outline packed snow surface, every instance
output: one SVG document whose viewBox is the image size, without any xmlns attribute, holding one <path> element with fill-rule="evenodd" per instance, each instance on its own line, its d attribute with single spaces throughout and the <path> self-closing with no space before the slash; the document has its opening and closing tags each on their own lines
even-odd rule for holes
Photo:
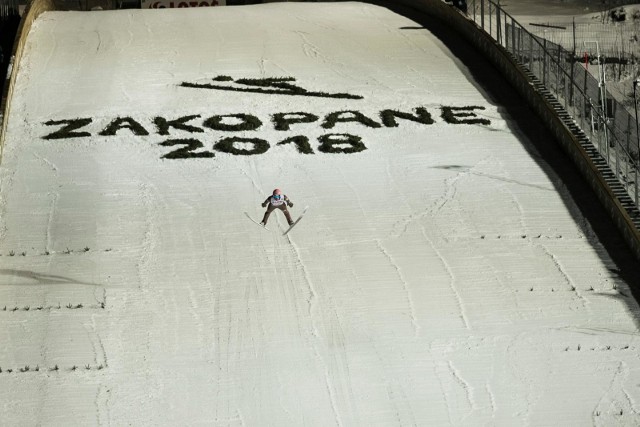
<svg viewBox="0 0 640 427">
<path fill-rule="evenodd" d="M 416 30 L 416 23 L 381 7 L 357 3 L 286 4 L 239 7 L 83 13 L 47 12 L 34 23 L 20 67 L 1 169 L 0 221 L 0 425 L 410 426 L 415 425 L 640 425 L 640 363 L 636 305 L 610 257 L 584 220 L 562 183 L 517 128 L 505 109 L 493 104 L 460 61 L 428 29 Z M 309 205 L 305 218 L 286 236 L 284 215 L 274 212 L 265 231 L 244 215 L 261 220 L 263 200 L 278 186 L 294 203 L 294 219 Z M 187 158 L 164 157 L 184 147 Z"/>
</svg>

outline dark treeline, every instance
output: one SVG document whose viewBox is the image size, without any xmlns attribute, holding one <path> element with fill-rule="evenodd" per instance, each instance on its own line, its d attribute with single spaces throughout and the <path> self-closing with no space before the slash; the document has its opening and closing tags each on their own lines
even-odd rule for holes
<svg viewBox="0 0 640 427">
<path fill-rule="evenodd" d="M 13 44 L 19 24 L 20 20 L 18 5 L 18 0 L 0 0 L 0 94 L 3 93 L 4 87 L 6 80 L 7 69 L 11 55 Z"/>
</svg>

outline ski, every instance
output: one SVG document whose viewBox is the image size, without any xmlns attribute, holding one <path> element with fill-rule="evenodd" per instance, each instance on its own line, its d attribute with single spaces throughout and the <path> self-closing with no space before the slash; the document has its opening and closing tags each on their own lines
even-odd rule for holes
<svg viewBox="0 0 640 427">
<path fill-rule="evenodd" d="M 300 215 L 295 221 L 283 234 L 284 235 L 282 236 L 287 235 L 296 224 L 302 219 L 306 212 L 309 207 L 310 206 L 306 206 L 303 210 L 303 211 Z"/>
<path fill-rule="evenodd" d="M 245 211 L 246 212 L 244 212 L 248 219 L 252 221 L 254 223 L 258 225 L 264 229 L 269 231 L 269 229 L 261 223 L 255 220 Z"/>
</svg>

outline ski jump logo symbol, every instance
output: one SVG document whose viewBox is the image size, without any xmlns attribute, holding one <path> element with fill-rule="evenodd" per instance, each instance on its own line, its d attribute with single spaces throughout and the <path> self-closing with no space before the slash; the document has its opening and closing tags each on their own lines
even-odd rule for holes
<svg viewBox="0 0 640 427">
<path fill-rule="evenodd" d="M 362 96 L 345 93 L 331 93 L 310 91 L 289 82 L 293 82 L 297 79 L 290 77 L 253 79 L 247 78 L 243 78 L 235 80 L 231 77 L 222 75 L 213 78 L 213 83 L 197 83 L 183 82 L 179 85 L 183 87 L 218 90 L 245 92 L 268 94 L 329 98 L 356 99 L 363 99 Z M 232 86 L 220 84 L 226 82 L 232 82 L 239 86 Z"/>
</svg>

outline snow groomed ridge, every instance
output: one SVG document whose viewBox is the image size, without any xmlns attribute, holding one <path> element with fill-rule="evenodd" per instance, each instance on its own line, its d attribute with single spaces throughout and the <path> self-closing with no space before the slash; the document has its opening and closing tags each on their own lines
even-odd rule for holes
<svg viewBox="0 0 640 427">
<path fill-rule="evenodd" d="M 565 182 L 532 139 L 519 106 L 505 103 L 476 77 L 490 66 L 465 62 L 434 28 L 411 30 L 417 23 L 383 7 L 355 3 L 281 4 L 189 10 L 42 13 L 27 37 L 10 107 L 0 181 L 0 418 L 16 425 L 544 425 L 632 425 L 638 423 L 637 305 L 618 266 L 580 209 Z M 294 201 L 293 216 L 309 205 L 305 219 L 284 238 L 284 217 L 275 212 L 268 232 L 248 221 L 243 212 L 259 218 L 263 199 L 278 186 Z"/>
</svg>

